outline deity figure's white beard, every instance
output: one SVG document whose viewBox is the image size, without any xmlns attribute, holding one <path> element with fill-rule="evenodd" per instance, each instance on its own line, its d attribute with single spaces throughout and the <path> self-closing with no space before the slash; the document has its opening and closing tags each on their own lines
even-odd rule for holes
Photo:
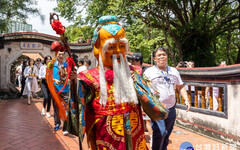
<svg viewBox="0 0 240 150">
<path fill-rule="evenodd" d="M 114 91 L 114 95 L 115 103 L 118 104 L 125 103 L 129 103 L 138 104 L 138 101 L 135 89 L 134 90 L 133 82 L 128 64 L 127 59 L 126 57 L 124 61 L 122 54 L 120 54 L 120 62 L 119 64 L 116 55 L 113 55 L 113 59 L 112 57 L 113 63 L 114 79 L 113 83 Z M 105 108 L 107 101 L 107 93 L 106 84 L 105 73 L 101 57 L 99 54 L 99 61 L 100 81 L 100 104 L 104 106 Z"/>
</svg>

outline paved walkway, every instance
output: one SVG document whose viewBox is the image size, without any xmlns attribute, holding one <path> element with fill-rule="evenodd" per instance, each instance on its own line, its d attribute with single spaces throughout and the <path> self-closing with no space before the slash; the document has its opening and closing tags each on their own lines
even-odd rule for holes
<svg viewBox="0 0 240 150">
<path fill-rule="evenodd" d="M 34 99 L 34 103 L 28 106 L 26 98 L 21 100 L 1 100 L 0 103 L 0 150 L 23 150 L 27 149 L 38 150 L 78 150 L 78 138 L 74 136 L 70 135 L 64 136 L 61 130 L 56 132 L 52 130 L 54 126 L 53 109 L 51 109 L 51 117 L 49 118 L 41 115 L 42 105 L 42 99 Z M 189 140 L 193 145 L 195 150 L 213 150 L 217 149 L 221 150 L 236 150 L 233 148 L 218 142 L 196 134 L 180 128 L 175 126 L 173 132 L 170 137 L 171 142 L 168 147 L 168 150 L 179 150 L 180 145 L 184 142 Z M 83 143 L 83 149 L 87 150 L 88 148 L 86 140 Z M 150 150 L 149 138 L 148 133 L 146 133 L 147 144 Z"/>
</svg>

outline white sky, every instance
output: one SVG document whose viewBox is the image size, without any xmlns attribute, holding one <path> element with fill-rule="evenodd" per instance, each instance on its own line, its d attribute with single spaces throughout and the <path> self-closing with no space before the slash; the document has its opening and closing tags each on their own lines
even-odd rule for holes
<svg viewBox="0 0 240 150">
<path fill-rule="evenodd" d="M 33 30 L 37 30 L 37 32 L 42 33 L 48 34 L 56 36 L 58 36 L 52 28 L 50 24 L 49 17 L 51 12 L 54 12 L 53 9 L 54 8 L 58 5 L 57 4 L 56 0 L 38 0 L 38 5 L 35 7 L 40 8 L 41 12 L 45 17 L 44 25 L 41 21 L 39 17 L 31 15 L 30 15 L 28 20 L 27 18 L 27 23 L 32 25 Z M 67 22 L 63 17 L 59 17 L 60 20 L 64 26 L 67 26 L 71 24 L 72 23 Z"/>
</svg>

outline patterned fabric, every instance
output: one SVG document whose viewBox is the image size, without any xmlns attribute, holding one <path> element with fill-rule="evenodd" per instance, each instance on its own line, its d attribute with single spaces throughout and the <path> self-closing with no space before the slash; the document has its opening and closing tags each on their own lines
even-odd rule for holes
<svg viewBox="0 0 240 150">
<path fill-rule="evenodd" d="M 69 92 L 69 96 L 67 104 L 66 113 L 65 111 L 67 118 L 68 116 L 68 120 L 66 121 L 65 122 L 63 127 L 63 131 L 67 130 L 68 132 L 72 134 L 80 137 L 82 134 L 82 132 L 80 132 L 79 133 L 77 124 L 78 118 L 77 108 L 78 102 L 74 100 L 74 96 L 72 88 L 72 85 L 70 88 L 71 90 Z"/>
<path fill-rule="evenodd" d="M 136 90 L 137 90 L 137 94 L 139 98 L 141 104 L 143 108 L 143 109 L 146 113 L 153 121 L 162 120 L 166 118 L 167 118 L 168 114 L 168 110 L 166 106 L 158 100 L 158 97 L 157 97 L 151 93 L 149 87 L 146 85 L 150 84 L 148 79 L 144 75 L 144 80 L 142 76 L 136 73 L 134 75 L 136 81 L 134 85 Z"/>
<path fill-rule="evenodd" d="M 141 149 L 147 149 L 146 144 L 144 133 L 144 127 L 143 120 L 142 120 L 140 108 L 136 108 L 136 109 L 131 111 L 128 113 L 121 114 L 115 115 L 110 115 L 102 117 L 95 125 L 96 137 L 96 144 L 99 150 L 100 149 L 117 149 L 121 150 L 132 149 L 136 150 Z"/>
<path fill-rule="evenodd" d="M 118 22 L 118 20 L 116 16 L 103 16 L 99 18 L 99 24 L 102 24 L 107 22 L 114 21 Z"/>
<path fill-rule="evenodd" d="M 99 72 L 98 68 L 94 68 L 82 72 L 77 75 L 81 80 L 79 86 L 83 92 L 82 94 L 79 90 L 80 98 L 84 99 L 84 101 L 81 100 L 81 106 L 79 105 L 85 112 L 81 111 L 81 115 L 79 124 L 79 128 L 86 128 L 87 140 L 92 149 L 117 149 L 121 150 L 132 149 L 147 149 L 144 132 L 144 128 L 141 110 L 139 105 L 127 104 L 127 103 L 116 105 L 114 99 L 113 92 L 113 84 L 107 84 L 108 97 L 108 101 L 105 107 L 101 106 L 99 102 L 99 98 L 100 94 L 99 89 Z M 105 68 L 106 70 L 110 68 Z M 81 131 L 81 129 L 78 130 Z"/>
<path fill-rule="evenodd" d="M 131 65 L 129 66 L 130 70 L 134 71 L 139 74 L 142 75 L 142 68 L 139 66 L 135 65 Z"/>
<path fill-rule="evenodd" d="M 102 26 L 100 24 L 94 31 L 94 36 L 93 34 L 92 42 L 95 44 L 98 38 L 98 35 L 100 30 Z"/>
<path fill-rule="evenodd" d="M 105 107 L 101 107 L 99 103 L 99 72 L 98 68 L 94 68 L 85 71 L 78 74 L 79 79 L 78 86 L 78 100 L 74 102 L 72 90 L 71 91 L 68 104 L 66 105 L 69 107 L 67 112 L 68 120 L 66 129 L 72 134 L 79 136 L 80 140 L 83 141 L 84 135 L 87 132 L 87 140 L 92 149 L 117 149 L 121 150 L 136 149 L 147 149 L 146 144 L 144 132 L 144 127 L 141 109 L 139 105 L 134 105 L 124 104 L 116 105 L 114 102 L 113 89 L 113 85 L 107 85 L 108 97 L 108 101 Z M 135 88 L 136 88 L 138 97 L 145 112 L 150 116 L 152 120 L 158 120 L 167 117 L 168 112 L 166 108 L 154 97 L 152 95 L 147 85 L 148 81 L 146 81 L 137 73 L 135 73 Z M 133 72 L 135 70 L 141 72 L 140 68 L 134 66 L 130 66 L 130 68 Z M 105 68 L 106 71 L 110 68 Z"/>
<path fill-rule="evenodd" d="M 78 85 L 78 98 L 79 104 L 78 102 L 79 116 L 79 136 L 82 142 L 84 137 L 86 125 L 85 122 L 86 118 L 85 120 L 85 114 L 84 116 L 85 110 L 85 106 L 84 91 L 83 92 L 84 88 L 83 85 L 79 80 Z M 89 93 L 91 93 L 91 90 L 89 90 Z"/>
<path fill-rule="evenodd" d="M 117 24 L 106 24 L 108 25 L 104 25 L 101 27 L 110 33 L 110 34 L 114 35 L 123 27 Z"/>
<path fill-rule="evenodd" d="M 114 35 L 123 27 L 116 22 L 118 21 L 116 16 L 104 16 L 100 18 L 99 21 L 100 25 L 94 30 L 94 34 L 93 37 L 92 42 L 95 44 L 98 38 L 98 35 L 101 28 L 102 28 L 109 32 L 110 34 Z M 109 24 L 104 24 L 107 23 L 110 22 Z"/>
</svg>

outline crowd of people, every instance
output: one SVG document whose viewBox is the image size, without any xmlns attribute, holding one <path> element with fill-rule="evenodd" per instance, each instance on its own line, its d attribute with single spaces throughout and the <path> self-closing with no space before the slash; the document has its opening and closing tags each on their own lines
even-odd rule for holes
<svg viewBox="0 0 240 150">
<path fill-rule="evenodd" d="M 186 89 L 177 69 L 168 65 L 168 51 L 161 47 L 154 50 L 152 54 L 155 65 L 149 67 L 143 66 L 143 57 L 141 53 L 134 53 L 130 58 L 131 64 L 129 68 L 125 53 L 129 50 L 128 42 L 125 36 L 125 32 L 123 27 L 117 23 L 116 17 L 112 16 L 108 16 L 99 19 L 100 24 L 95 31 L 93 40 L 94 50 L 94 54 L 98 61 L 98 66 L 94 68 L 91 67 L 91 60 L 79 58 L 77 66 L 71 73 L 71 78 L 67 82 L 67 64 L 65 61 L 65 52 L 57 52 L 57 60 L 54 64 L 52 71 L 54 89 L 69 107 L 66 114 L 59 115 L 62 106 L 57 105 L 57 102 L 52 100 L 52 96 L 47 83 L 46 76 L 47 65 L 51 60 L 52 56 L 46 56 L 42 65 L 40 57 L 35 61 L 32 59 L 24 60 L 21 65 L 17 67 L 16 71 L 18 76 L 19 85 L 22 95 L 27 95 L 27 104 L 31 104 L 34 95 L 39 89 L 40 84 L 44 99 L 41 114 L 51 118 L 50 112 L 51 104 L 53 104 L 54 114 L 54 130 L 59 130 L 62 123 L 60 116 L 68 115 L 71 119 L 63 120 L 63 134 L 70 134 L 78 135 L 81 140 L 86 132 L 89 137 L 86 137 L 91 148 L 96 149 L 103 149 L 110 146 L 113 149 L 137 149 L 141 146 L 146 148 L 146 144 L 144 132 L 144 120 L 151 139 L 151 146 L 153 150 L 166 150 L 169 143 L 169 138 L 173 128 L 176 118 L 176 111 L 175 107 L 176 101 L 175 90 L 178 90 L 183 98 L 187 107 L 186 112 L 190 110 L 193 100 L 189 100 Z M 177 67 L 185 67 L 194 68 L 194 62 L 191 61 L 187 62 L 180 62 Z M 73 94 L 77 92 L 78 97 Z"/>
<path fill-rule="evenodd" d="M 24 59 L 20 65 L 16 67 L 16 77 L 18 85 L 21 91 L 21 92 L 20 96 L 27 95 L 28 101 L 26 102 L 30 105 L 33 98 L 33 97 L 38 90 L 39 86 L 38 85 L 38 79 L 39 69 L 41 69 L 37 67 L 37 63 L 32 59 Z"/>
<path fill-rule="evenodd" d="M 27 96 L 27 104 L 30 105 L 33 101 L 33 99 L 36 93 L 40 90 L 42 91 L 43 97 L 43 107 L 41 113 L 42 115 L 46 115 L 48 118 L 51 117 L 50 110 L 51 106 L 51 102 L 53 104 L 54 112 L 55 127 L 54 130 L 59 130 L 60 124 L 61 124 L 60 120 L 58 116 L 58 111 L 57 107 L 55 103 L 52 99 L 52 97 L 47 84 L 46 77 L 46 71 L 47 65 L 51 60 L 52 62 L 52 57 L 48 55 L 47 55 L 42 62 L 41 58 L 37 58 L 35 62 L 31 57 L 30 59 L 26 59 L 22 61 L 20 65 L 16 67 L 16 74 L 17 84 L 21 91 L 20 97 L 21 95 L 21 97 L 25 95 Z M 64 56 L 64 51 L 63 53 L 59 52 L 57 56 L 57 61 L 55 62 L 53 74 L 54 81 L 56 88 L 56 90 L 60 90 L 63 86 L 63 82 L 61 82 L 59 74 L 59 70 L 60 70 L 62 66 L 66 69 L 67 64 L 66 64 Z M 78 62 L 79 67 L 74 68 L 76 69 L 78 73 L 85 70 L 90 69 L 91 62 L 92 61 L 87 59 L 85 60 L 81 58 L 78 58 Z M 69 90 L 67 85 L 62 94 L 64 98 L 68 100 L 68 94 Z M 67 131 L 64 132 L 67 133 Z"/>
</svg>

